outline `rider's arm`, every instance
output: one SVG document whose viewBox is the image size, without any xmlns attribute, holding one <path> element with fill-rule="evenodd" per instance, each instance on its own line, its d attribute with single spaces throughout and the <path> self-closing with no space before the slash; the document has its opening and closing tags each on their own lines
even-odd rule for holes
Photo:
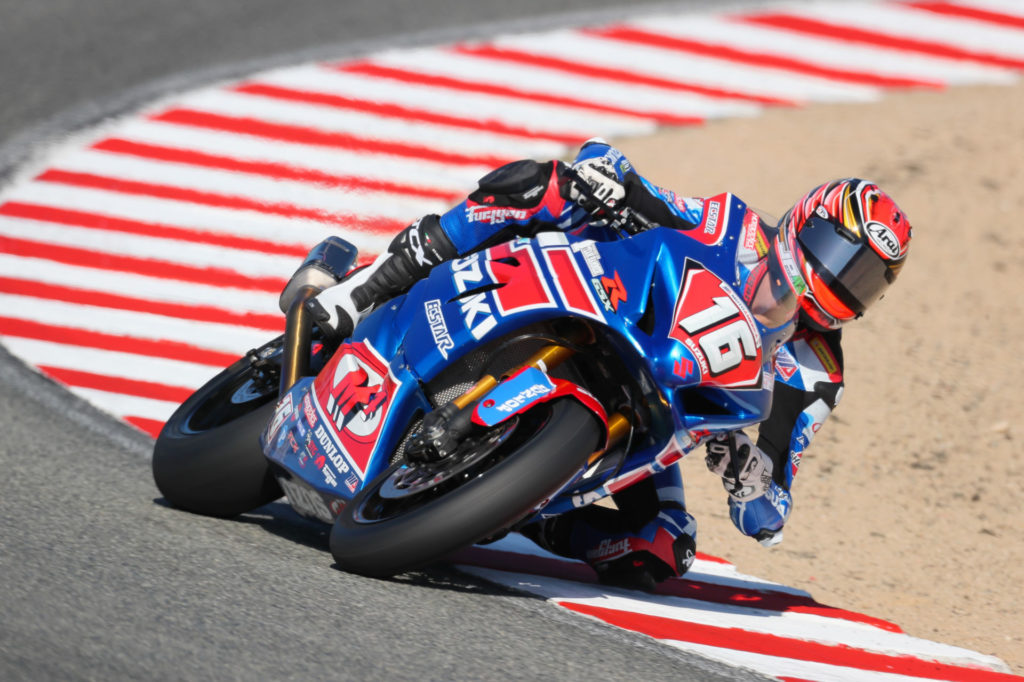
<svg viewBox="0 0 1024 682">
<path fill-rule="evenodd" d="M 843 387 L 843 358 L 840 345 L 841 331 L 824 333 L 809 331 L 800 333 L 781 348 L 776 357 L 776 378 L 771 415 L 760 426 L 757 446 L 770 455 L 775 463 L 774 480 L 789 491 L 803 454 L 813 438 L 838 403 Z"/>
<path fill-rule="evenodd" d="M 816 433 L 838 402 L 842 387 L 842 356 L 839 344 L 840 331 L 826 333 L 802 332 L 785 344 L 776 354 L 776 370 L 771 414 L 761 425 L 756 446 L 741 431 L 708 442 L 707 466 L 722 477 L 729 495 L 730 518 L 741 532 L 768 546 L 781 542 L 783 528 L 792 510 L 793 503 L 791 487 L 803 453 Z"/>
<path fill-rule="evenodd" d="M 428 216 L 425 220 L 438 220 L 442 229 L 461 255 L 517 237 L 528 237 L 545 230 L 571 230 L 587 226 L 593 217 L 573 199 L 567 176 L 567 165 L 559 161 L 541 162 L 525 159 L 507 164 L 487 174 L 479 180 L 477 188 L 463 201 L 440 216 Z M 621 183 L 625 195 L 621 202 L 655 223 L 679 229 L 691 229 L 700 222 L 703 205 L 699 199 L 684 198 L 669 190 L 658 187 L 639 175 L 625 155 L 602 140 L 595 138 L 585 142 L 571 167 L 579 171 L 585 164 L 597 164 L 613 173 L 612 181 Z"/>
<path fill-rule="evenodd" d="M 561 161 L 541 162 L 525 159 L 507 164 L 488 173 L 478 181 L 478 187 L 463 201 L 440 216 L 440 226 L 461 255 L 517 237 L 530 236 L 545 229 L 569 229 L 578 225 L 582 217 L 577 206 L 563 195 L 561 173 L 565 166 Z"/>
<path fill-rule="evenodd" d="M 615 171 L 625 188 L 624 204 L 643 216 L 648 220 L 659 225 L 684 230 L 692 229 L 701 222 L 703 206 L 702 200 L 681 196 L 670 190 L 655 185 L 639 174 L 630 162 L 622 153 L 599 138 L 593 138 L 583 145 L 574 162 L 574 166 L 582 162 L 594 159 L 605 159 Z"/>
</svg>

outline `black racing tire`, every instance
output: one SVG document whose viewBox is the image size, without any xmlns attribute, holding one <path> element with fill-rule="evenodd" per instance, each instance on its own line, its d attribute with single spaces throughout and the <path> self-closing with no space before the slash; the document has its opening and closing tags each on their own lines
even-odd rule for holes
<svg viewBox="0 0 1024 682">
<path fill-rule="evenodd" d="M 253 382 L 251 362 L 243 357 L 202 386 L 179 407 L 165 424 L 155 443 L 152 464 L 154 482 L 168 503 L 183 510 L 216 517 L 234 517 L 284 496 L 260 447 L 258 437 L 272 418 L 276 407 L 277 389 Z M 263 347 L 271 348 L 279 339 Z"/>
<path fill-rule="evenodd" d="M 420 567 L 440 559 L 454 551 L 499 533 L 526 517 L 530 512 L 561 488 L 583 465 L 598 445 L 603 432 L 592 412 L 575 400 L 566 398 L 540 405 L 526 415 L 534 420 L 527 432 L 514 439 L 513 450 L 491 466 L 460 485 L 386 518 L 367 518 L 365 514 L 381 501 L 379 493 L 391 474 L 403 464 L 398 462 L 368 484 L 345 508 L 335 521 L 330 537 L 330 549 L 340 569 L 371 577 L 387 577 Z"/>
</svg>

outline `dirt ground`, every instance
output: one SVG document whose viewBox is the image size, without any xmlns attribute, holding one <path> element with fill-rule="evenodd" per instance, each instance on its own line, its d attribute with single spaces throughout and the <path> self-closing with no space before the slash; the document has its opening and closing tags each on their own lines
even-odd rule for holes
<svg viewBox="0 0 1024 682">
<path fill-rule="evenodd" d="M 732 191 L 755 208 L 778 217 L 801 193 L 828 179 L 853 175 L 873 179 L 892 195 L 908 215 L 915 229 L 907 266 L 885 299 L 844 332 L 847 386 L 843 401 L 808 451 L 794 486 L 795 507 L 782 544 L 769 550 L 740 535 L 729 522 L 721 482 L 705 470 L 701 451 L 683 462 L 689 507 L 699 521 L 699 550 L 731 559 L 741 571 L 808 590 L 819 602 L 895 621 L 910 634 L 999 656 L 1018 673 L 1024 673 L 1024 522 L 1024 476 L 1021 390 L 1024 384 L 1022 297 L 1024 261 L 1024 84 L 1010 87 L 971 87 L 892 94 L 877 103 L 772 110 L 754 120 L 732 119 L 692 128 L 668 130 L 651 138 L 614 140 L 641 172 L 656 183 L 696 196 Z"/>
</svg>

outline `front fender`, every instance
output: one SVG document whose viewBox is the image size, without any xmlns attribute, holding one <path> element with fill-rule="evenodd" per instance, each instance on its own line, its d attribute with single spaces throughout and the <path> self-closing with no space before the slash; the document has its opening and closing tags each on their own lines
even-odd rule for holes
<svg viewBox="0 0 1024 682">
<path fill-rule="evenodd" d="M 606 442 L 608 433 L 608 414 L 600 403 L 589 391 L 570 381 L 552 377 L 540 369 L 530 366 L 522 369 L 498 384 L 480 399 L 474 408 L 471 419 L 473 423 L 486 427 L 492 427 L 528 410 L 539 404 L 566 397 L 574 399 L 594 414 L 603 428 Z"/>
</svg>

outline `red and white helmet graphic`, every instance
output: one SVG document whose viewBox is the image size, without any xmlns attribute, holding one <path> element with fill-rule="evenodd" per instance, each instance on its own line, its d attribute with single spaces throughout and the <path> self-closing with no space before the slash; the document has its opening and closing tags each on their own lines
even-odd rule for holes
<svg viewBox="0 0 1024 682">
<path fill-rule="evenodd" d="M 912 232 L 908 219 L 892 198 L 870 182 L 853 177 L 820 185 L 801 198 L 781 220 L 778 246 L 782 260 L 796 266 L 800 276 L 793 277 L 803 312 L 815 326 L 825 329 L 836 329 L 846 322 L 861 316 L 868 307 L 883 296 L 889 285 L 895 280 L 905 261 Z"/>
</svg>

